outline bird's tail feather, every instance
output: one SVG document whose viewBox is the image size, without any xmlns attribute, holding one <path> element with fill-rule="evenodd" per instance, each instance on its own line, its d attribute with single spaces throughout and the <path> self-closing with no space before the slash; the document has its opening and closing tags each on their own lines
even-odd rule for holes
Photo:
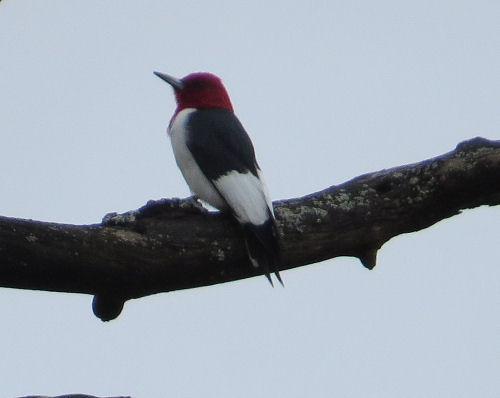
<svg viewBox="0 0 500 398">
<path fill-rule="evenodd" d="M 281 285 L 284 286 L 283 282 L 279 273 L 279 266 L 280 262 L 278 238 L 276 227 L 274 219 L 270 218 L 266 223 L 258 226 L 250 224 L 243 225 L 246 247 L 251 262 L 254 267 L 262 270 L 266 276 L 271 285 L 274 286 L 271 278 L 270 273 L 274 273 Z"/>
</svg>

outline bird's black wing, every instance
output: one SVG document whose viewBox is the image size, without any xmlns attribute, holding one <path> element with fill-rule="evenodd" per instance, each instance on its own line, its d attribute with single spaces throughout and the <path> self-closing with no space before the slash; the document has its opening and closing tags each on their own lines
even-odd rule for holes
<svg viewBox="0 0 500 398">
<path fill-rule="evenodd" d="M 242 173 L 250 172 L 256 176 L 258 167 L 252 142 L 242 125 L 233 112 L 225 109 L 202 109 L 190 115 L 187 126 L 188 131 L 187 146 L 200 168 L 208 179 L 213 181 L 225 174 L 229 169 Z"/>
<path fill-rule="evenodd" d="M 253 265 L 263 270 L 272 284 L 269 273 L 274 272 L 282 284 L 278 269 L 279 259 L 279 251 L 278 236 L 271 203 L 267 197 L 266 189 L 260 179 L 253 145 L 248 135 L 242 125 L 233 112 L 223 109 L 208 109 L 195 111 L 190 117 L 187 123 L 188 134 L 187 139 L 187 146 L 199 167 L 221 196 L 228 202 L 233 214 L 242 224 L 248 253 Z M 261 224 L 242 221 L 242 214 L 246 210 L 234 211 L 238 206 L 230 205 L 235 195 L 237 201 L 256 206 L 265 206 L 266 220 Z M 243 174 L 251 173 L 254 177 L 260 181 L 259 186 L 252 184 L 245 186 L 226 186 L 222 181 L 224 175 L 234 171 Z M 250 199 L 254 194 L 259 198 L 255 201 Z M 240 192 L 246 187 L 248 191 Z M 247 208 L 248 212 L 253 211 Z"/>
</svg>

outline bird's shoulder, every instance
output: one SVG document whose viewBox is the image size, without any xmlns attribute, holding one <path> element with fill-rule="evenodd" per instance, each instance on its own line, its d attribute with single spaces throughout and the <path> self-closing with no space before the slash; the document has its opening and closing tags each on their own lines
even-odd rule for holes
<svg viewBox="0 0 500 398">
<path fill-rule="evenodd" d="M 209 178 L 213 179 L 225 174 L 229 171 L 236 171 L 242 173 L 249 172 L 256 176 L 258 168 L 253 145 L 242 124 L 233 112 L 228 109 L 200 109 L 190 113 L 186 122 L 187 133 L 186 138 L 186 144 L 196 161 Z"/>
</svg>

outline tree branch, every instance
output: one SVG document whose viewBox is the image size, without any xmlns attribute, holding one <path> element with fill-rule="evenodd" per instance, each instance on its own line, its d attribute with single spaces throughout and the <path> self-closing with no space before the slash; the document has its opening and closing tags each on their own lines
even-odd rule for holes
<svg viewBox="0 0 500 398">
<path fill-rule="evenodd" d="M 102 224 L 76 226 L 0 217 L 0 286 L 16 288 L 95 294 L 94 311 L 104 321 L 118 316 L 126 300 L 153 294 L 226 282 L 256 276 L 256 270 L 249 265 L 241 232 L 237 224 L 225 214 L 207 212 L 194 199 L 150 201 L 140 209 L 119 215 L 115 213 L 106 215 Z M 282 271 L 339 256 L 355 256 L 369 269 L 375 267 L 378 248 L 394 236 L 423 229 L 441 220 L 457 214 L 462 210 L 483 205 L 498 205 L 500 201 L 500 142 L 477 138 L 458 144 L 454 151 L 422 162 L 363 175 L 345 183 L 301 198 L 278 201 L 274 203 L 281 239 Z"/>
<path fill-rule="evenodd" d="M 83 394 L 68 394 L 66 395 L 62 395 L 53 397 L 36 395 L 37 396 L 32 396 L 18 397 L 21 398 L 99 398 L 99 397 Z M 117 397 L 119 396 L 115 397 L 107 397 L 110 398 L 132 398 L 128 396 L 127 397 L 123 396 Z"/>
</svg>

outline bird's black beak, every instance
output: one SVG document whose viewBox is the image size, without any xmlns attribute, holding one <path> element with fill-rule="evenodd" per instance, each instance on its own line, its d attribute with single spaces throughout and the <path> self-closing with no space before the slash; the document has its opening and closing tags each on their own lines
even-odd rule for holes
<svg viewBox="0 0 500 398">
<path fill-rule="evenodd" d="M 158 72 L 154 72 L 154 74 L 169 84 L 175 89 L 173 90 L 181 90 L 184 86 L 184 84 L 181 79 L 176 78 L 171 76 L 170 75 Z"/>
</svg>

